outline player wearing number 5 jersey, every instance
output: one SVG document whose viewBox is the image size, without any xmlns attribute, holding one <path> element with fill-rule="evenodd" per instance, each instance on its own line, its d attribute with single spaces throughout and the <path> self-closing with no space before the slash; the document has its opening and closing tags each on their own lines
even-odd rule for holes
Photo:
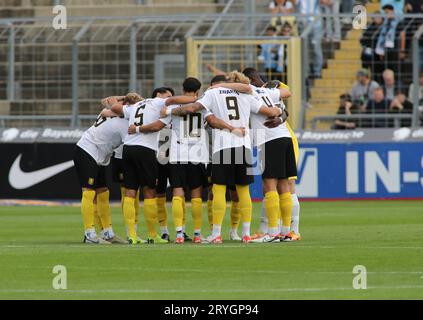
<svg viewBox="0 0 423 320">
<path fill-rule="evenodd" d="M 239 209 L 241 213 L 243 224 L 243 242 L 250 242 L 250 228 L 252 209 L 252 204 L 248 186 L 253 182 L 253 176 L 249 169 L 251 162 L 251 141 L 247 130 L 245 135 L 241 136 L 234 135 L 225 130 L 214 130 L 212 174 L 213 192 L 213 231 L 211 236 L 206 239 L 208 243 L 222 243 L 221 228 L 226 208 L 226 186 L 235 184 L 239 199 Z M 281 115 L 281 108 L 270 108 L 266 106 L 251 95 L 245 94 L 232 89 L 219 87 L 209 89 L 197 103 L 186 107 L 187 111 L 196 112 L 204 108 L 233 127 L 249 128 L 250 113 L 261 113 L 270 117 Z M 227 78 L 229 82 L 249 85 L 249 80 L 239 72 L 231 72 Z M 227 83 L 220 86 L 227 86 Z"/>
<path fill-rule="evenodd" d="M 130 126 L 127 131 L 134 134 L 127 134 L 124 141 L 123 159 L 124 161 L 124 183 L 126 191 L 124 202 L 124 215 L 128 230 L 130 244 L 136 244 L 139 242 L 135 226 L 135 213 L 134 204 L 137 191 L 140 187 L 144 195 L 144 213 L 147 221 L 148 237 L 148 243 L 168 243 L 159 237 L 155 228 L 157 220 L 156 183 L 158 175 L 157 161 L 156 154 L 158 147 L 158 132 L 166 125 L 166 121 L 160 120 L 160 111 L 163 106 L 178 103 L 188 103 L 196 100 L 190 97 L 173 97 L 165 98 L 158 97 L 156 98 L 143 100 L 133 105 L 125 107 L 118 105 L 114 105 L 111 110 L 114 114 L 123 114 L 125 118 L 129 120 Z"/>
</svg>

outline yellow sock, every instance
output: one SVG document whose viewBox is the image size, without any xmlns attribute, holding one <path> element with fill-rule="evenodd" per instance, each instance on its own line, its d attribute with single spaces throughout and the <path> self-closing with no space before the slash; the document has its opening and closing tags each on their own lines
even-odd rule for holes
<svg viewBox="0 0 423 320">
<path fill-rule="evenodd" d="M 265 206 L 266 215 L 268 220 L 269 233 L 270 235 L 274 235 L 278 234 L 278 224 L 280 212 L 279 196 L 277 192 L 275 191 L 270 191 L 265 194 L 264 202 Z"/>
<path fill-rule="evenodd" d="M 87 190 L 82 192 L 81 209 L 81 211 L 83 219 L 84 228 L 85 230 L 94 228 L 94 201 L 96 193 L 94 190 Z"/>
<path fill-rule="evenodd" d="M 186 223 L 186 206 L 185 197 L 182 197 L 183 205 L 183 219 L 182 223 L 184 227 Z"/>
<path fill-rule="evenodd" d="M 157 210 L 157 201 L 156 197 L 151 199 L 144 199 L 144 214 L 146 222 L 148 234 L 149 239 L 150 238 L 155 238 L 157 237 L 156 224 L 158 223 Z"/>
<path fill-rule="evenodd" d="M 213 227 L 221 227 L 224 217 L 226 209 L 226 185 L 222 185 L 214 184 L 212 188 L 213 188 L 213 207 L 212 211 L 213 219 Z"/>
<path fill-rule="evenodd" d="M 126 192 L 126 191 L 124 187 L 120 187 L 121 195 L 121 205 L 122 211 L 123 213 L 124 200 Z"/>
<path fill-rule="evenodd" d="M 157 197 L 158 216 L 159 225 L 162 227 L 166 227 L 167 225 L 167 214 L 166 201 L 166 197 L 159 197 L 158 199 Z"/>
<path fill-rule="evenodd" d="M 213 200 L 208 200 L 207 203 L 208 221 L 211 228 L 212 228 L 213 224 L 213 215 L 212 211 L 213 207 Z"/>
<path fill-rule="evenodd" d="M 103 228 L 108 228 L 112 227 L 112 221 L 109 203 L 110 192 L 108 191 L 104 191 L 106 192 L 99 193 L 97 196 L 97 203 L 98 213 L 100 217 L 102 224 Z"/>
<path fill-rule="evenodd" d="M 194 225 L 194 232 L 199 233 L 201 229 L 202 223 L 202 199 L 200 198 L 193 198 L 191 199 L 192 209 L 192 214 Z"/>
<path fill-rule="evenodd" d="M 184 210 L 183 209 L 183 199 L 182 197 L 174 196 L 172 199 L 172 210 L 174 225 L 176 230 L 178 231 L 182 231 Z"/>
<path fill-rule="evenodd" d="M 97 205 L 98 204 L 94 203 L 94 222 L 95 226 L 98 231 L 101 231 L 103 228 L 100 217 L 99 216 L 97 210 Z"/>
<path fill-rule="evenodd" d="M 282 221 L 282 234 L 286 234 L 289 233 L 291 224 L 292 212 L 292 199 L 290 191 L 285 193 L 279 195 L 280 206 L 280 209 Z"/>
<path fill-rule="evenodd" d="M 230 216 L 231 224 L 231 228 L 234 229 L 238 229 L 239 223 L 241 218 L 241 214 L 239 210 L 239 202 L 236 202 L 232 201 L 231 208 Z"/>
<path fill-rule="evenodd" d="M 134 204 L 135 200 L 134 198 L 126 197 L 124 199 L 124 206 L 123 208 L 125 220 L 128 230 L 128 236 L 131 238 L 136 239 L 137 235 L 135 227 L 135 208 Z"/>
<path fill-rule="evenodd" d="M 138 189 L 134 204 L 135 210 L 135 225 L 137 225 L 139 220 L 140 203 L 140 192 Z"/>
<path fill-rule="evenodd" d="M 238 194 L 239 200 L 238 210 L 240 212 L 243 223 L 243 224 L 247 223 L 251 223 L 252 217 L 252 203 L 250 194 L 249 187 L 248 185 L 236 185 L 236 189 Z"/>
</svg>

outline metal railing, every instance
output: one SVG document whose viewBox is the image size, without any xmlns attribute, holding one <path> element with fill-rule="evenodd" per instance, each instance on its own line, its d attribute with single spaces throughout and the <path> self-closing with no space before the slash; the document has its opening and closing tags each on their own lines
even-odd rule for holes
<svg viewBox="0 0 423 320">
<path fill-rule="evenodd" d="M 69 125 L 79 126 L 86 120 L 85 116 L 98 113 L 98 99 L 111 94 L 122 94 L 130 90 L 148 96 L 155 84 L 155 64 L 169 56 L 179 58 L 164 64 L 165 84 L 179 89 L 181 81 L 185 76 L 185 42 L 187 37 L 215 37 L 228 39 L 265 37 L 265 31 L 275 17 L 283 20 L 287 15 L 275 15 L 255 13 L 232 13 L 231 5 L 238 6 L 238 1 L 228 1 L 225 14 L 159 15 L 140 17 L 69 17 L 67 30 L 54 30 L 51 25 L 52 17 L 0 19 L 0 69 L 0 99 L 10 104 L 10 112 L 0 116 L 3 125 L 19 125 L 19 119 L 28 120 L 27 116 L 34 117 L 34 125 L 40 125 L 39 119 L 51 120 L 50 116 L 56 114 L 58 119 L 69 121 Z M 327 110 L 327 117 L 335 114 L 337 106 L 325 109 L 330 101 L 338 103 L 333 91 L 319 97 L 319 82 L 338 78 L 330 67 L 338 62 L 335 56 L 339 53 L 347 54 L 353 50 L 331 42 L 323 43 L 322 54 L 326 66 L 323 70 L 322 79 L 310 79 L 311 71 L 315 71 L 310 66 L 314 61 L 313 28 L 331 15 L 317 15 L 311 23 L 308 15 L 290 14 L 302 27 L 299 34 L 302 40 L 302 104 L 300 115 L 300 127 L 311 124 L 305 120 L 309 113 L 307 106 L 310 102 L 316 110 Z M 413 37 L 413 62 L 420 60 L 418 46 L 422 32 L 421 28 Z M 418 125 L 418 95 L 414 102 L 413 125 Z M 413 82 L 417 85 L 420 71 L 416 63 L 413 67 Z M 361 60 L 355 57 L 344 60 L 347 67 Z M 344 24 L 343 37 L 347 39 L 352 26 Z M 339 14 L 340 19 L 354 16 L 347 14 Z M 263 63 L 258 61 L 259 70 L 264 71 Z M 347 83 L 342 90 L 347 90 L 352 84 Z M 406 18 L 416 18 L 421 16 L 405 15 Z M 247 24 L 251 25 L 251 30 L 244 29 Z M 252 29 L 257 35 L 250 35 Z"/>
<path fill-rule="evenodd" d="M 385 113 L 383 114 L 365 114 L 343 115 L 317 116 L 313 118 L 311 128 L 313 130 L 317 130 L 319 122 L 324 122 L 332 124 L 336 120 L 359 121 L 366 120 L 370 120 L 374 122 L 378 120 L 385 120 L 383 127 L 393 127 L 397 128 L 401 127 L 401 120 L 408 120 L 412 121 L 414 115 L 410 114 L 391 114 Z M 372 127 L 372 125 L 366 126 L 359 126 L 359 125 L 355 128 L 366 127 Z M 389 120 L 393 120 L 390 124 Z"/>
</svg>

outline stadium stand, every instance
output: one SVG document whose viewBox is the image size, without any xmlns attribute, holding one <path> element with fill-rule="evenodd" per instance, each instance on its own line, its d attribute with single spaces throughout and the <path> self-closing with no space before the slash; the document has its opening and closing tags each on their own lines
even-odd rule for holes
<svg viewBox="0 0 423 320">
<path fill-rule="evenodd" d="M 185 36 L 245 36 L 249 25 L 236 20 L 224 19 L 224 13 L 217 19 L 207 17 L 224 12 L 228 14 L 248 13 L 245 1 L 185 0 L 168 1 L 160 0 L 121 0 L 117 9 L 116 0 L 0 0 L 0 18 L 22 18 L 14 23 L 14 98 L 8 97 L 8 57 L 10 53 L 7 45 L 0 46 L 0 115 L 69 115 L 72 110 L 73 85 L 72 62 L 72 48 L 79 31 L 83 31 L 78 42 L 78 101 L 80 114 L 89 116 L 98 111 L 96 101 L 112 92 L 125 93 L 131 86 L 130 52 L 132 23 L 139 17 L 136 36 L 137 63 L 135 91 L 142 88 L 142 95 L 148 95 L 156 85 L 164 84 L 179 88 L 179 82 L 185 75 Z M 405 34 L 407 52 L 405 58 L 399 58 L 400 52 L 383 63 L 374 56 L 365 58 L 366 48 L 377 46 L 376 36 L 381 32 L 381 25 L 373 24 L 366 31 L 354 30 L 347 18 L 333 19 L 333 23 L 341 22 L 341 40 L 334 36 L 328 36 L 328 20 L 321 28 L 321 38 L 314 38 L 316 33 L 308 32 L 296 16 L 275 16 L 271 18 L 261 15 L 250 21 L 257 36 L 265 36 L 267 27 L 274 25 L 280 37 L 284 24 L 290 23 L 292 35 L 302 35 L 305 60 L 303 74 L 304 128 L 330 129 L 334 121 L 316 121 L 316 117 L 329 116 L 335 117 L 339 106 L 339 96 L 350 92 L 355 81 L 357 71 L 363 68 L 369 69 L 372 78 L 382 82 L 382 73 L 386 68 L 394 69 L 396 80 L 403 85 L 405 97 L 412 80 L 411 39 L 422 22 L 418 19 L 405 19 L 400 25 Z M 51 6 L 58 3 L 66 5 L 70 17 L 69 28 L 65 30 L 55 30 L 51 28 L 51 21 L 41 17 L 52 17 Z M 40 120 L 23 119 L 0 121 L 0 125 L 17 126 L 40 126 Z M 257 0 L 253 12 L 259 14 L 269 14 L 269 0 Z M 7 24 L 0 24 L 0 43 L 8 44 L 10 28 Z M 380 2 L 356 1 L 365 4 L 369 13 L 380 12 Z M 57 118 L 42 122 L 51 125 L 68 125 L 67 121 Z M 315 63 L 320 49 L 323 60 L 321 73 Z M 264 75 L 270 77 L 275 75 L 264 72 L 265 66 L 262 62 L 261 67 Z M 232 61 L 243 60 L 238 56 L 231 56 Z M 287 75 L 282 75 L 280 79 L 285 80 Z M 316 39 L 321 48 L 315 46 Z"/>
</svg>

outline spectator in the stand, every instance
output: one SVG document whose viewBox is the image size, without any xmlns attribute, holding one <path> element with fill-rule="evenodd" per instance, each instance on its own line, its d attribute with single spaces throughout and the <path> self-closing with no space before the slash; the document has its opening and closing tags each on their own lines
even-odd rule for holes
<svg viewBox="0 0 423 320">
<path fill-rule="evenodd" d="M 273 0 L 275 1 L 271 1 L 269 5 L 269 11 L 273 14 L 289 14 L 293 13 L 295 9 L 293 4 L 291 1 L 287 0 Z"/>
<path fill-rule="evenodd" d="M 411 40 L 416 31 L 423 23 L 423 15 L 419 18 L 410 18 L 405 20 L 412 20 L 411 25 L 407 28 L 406 41 L 406 48 L 412 48 Z M 423 14 L 423 0 L 405 0 L 405 9 L 406 13 L 413 14 Z M 419 42 L 420 60 L 420 68 L 423 68 L 423 40 L 421 37 Z"/>
<path fill-rule="evenodd" d="M 404 12 L 405 1 L 403 0 L 381 0 L 381 6 L 382 10 L 384 10 L 383 7 L 387 5 L 391 5 L 394 9 L 396 14 L 402 15 Z"/>
<path fill-rule="evenodd" d="M 281 77 L 280 72 L 278 69 L 279 49 L 280 45 L 270 44 L 260 44 L 261 51 L 260 55 L 259 60 L 263 61 L 265 69 L 266 75 L 269 79 L 278 79 Z M 273 26 L 269 26 L 266 30 L 266 35 L 269 37 L 277 37 L 277 29 Z"/>
<path fill-rule="evenodd" d="M 373 95 L 373 99 L 370 99 L 367 103 L 365 111 L 366 114 L 384 114 L 388 112 L 392 101 L 386 98 L 385 97 L 383 87 L 379 87 L 374 90 Z M 371 119 L 363 121 L 365 124 L 362 126 L 367 127 L 378 127 L 376 128 L 384 127 L 388 127 L 389 123 L 387 119 Z"/>
<path fill-rule="evenodd" d="M 378 83 L 370 79 L 369 71 L 365 69 L 357 71 L 356 77 L 357 81 L 355 83 L 352 88 L 351 95 L 352 101 L 354 105 L 359 106 L 361 110 L 363 110 L 369 99 L 373 99 L 374 95 L 374 90 L 379 87 Z"/>
<path fill-rule="evenodd" d="M 314 56 L 312 60 L 313 62 L 311 66 L 312 68 L 310 75 L 315 78 L 321 78 L 321 71 L 323 67 L 322 37 L 322 25 L 320 21 L 321 20 L 313 22 L 315 19 L 314 17 L 320 15 L 320 0 L 297 0 L 297 4 L 299 13 L 309 16 L 305 20 L 301 21 L 301 30 L 304 30 L 307 25 L 313 23 L 312 27 L 311 37 L 310 35 L 311 42 L 311 46 Z"/>
<path fill-rule="evenodd" d="M 377 57 L 375 50 L 377 43 L 378 36 L 380 31 L 380 28 L 383 22 L 383 17 L 373 17 L 371 23 L 363 33 L 360 42 L 362 46 L 362 53 L 361 57 L 362 63 L 363 68 L 370 68 L 373 75 L 378 74 L 375 71 L 375 64 L 382 64 Z"/>
<path fill-rule="evenodd" d="M 273 17 L 271 21 L 271 25 L 276 27 L 280 32 L 285 23 L 289 23 L 292 28 L 292 34 L 296 36 L 298 35 L 298 29 L 297 24 L 296 17 L 290 14 L 295 13 L 295 0 L 275 0 L 270 2 L 269 6 L 269 10 L 272 14 L 276 15 L 285 14 L 282 16 L 277 16 Z"/>
<path fill-rule="evenodd" d="M 287 49 L 288 51 L 288 46 L 285 44 L 279 45 L 277 72 L 285 75 L 285 79 L 283 79 L 284 83 L 286 79 L 286 73 L 288 62 L 288 54 Z M 281 32 L 280 30 L 279 36 L 284 37 L 290 37 L 292 34 L 292 28 L 290 24 L 286 22 L 282 27 Z"/>
<path fill-rule="evenodd" d="M 341 24 L 339 15 L 340 9 L 340 0 L 320 0 L 322 14 L 326 14 L 332 16 L 324 18 L 324 40 L 327 42 L 331 41 L 336 42 L 341 42 Z"/>
<path fill-rule="evenodd" d="M 355 0 L 342 0 L 341 3 L 341 12 L 344 14 L 353 14 L 353 10 L 355 2 Z M 342 22 L 345 24 L 350 24 L 352 21 L 351 17 L 346 17 L 342 19 Z"/>
<path fill-rule="evenodd" d="M 421 0 L 406 0 L 405 3 L 405 9 L 406 13 L 414 14 L 423 13 L 423 1 Z"/>
<path fill-rule="evenodd" d="M 352 103 L 351 95 L 349 94 L 344 94 L 340 96 L 340 105 L 337 112 L 337 115 L 347 115 L 358 114 L 359 112 L 358 108 Z M 355 129 L 358 125 L 357 126 L 357 121 L 354 119 L 348 119 L 340 118 L 335 120 L 333 127 L 333 129 L 338 130 Z"/>
<path fill-rule="evenodd" d="M 412 114 L 413 110 L 413 104 L 408 100 L 407 99 L 405 94 L 399 91 L 390 104 L 389 113 L 394 114 L 396 113 L 401 114 Z M 401 119 L 399 122 L 399 126 L 402 127 L 410 127 L 412 122 L 411 119 Z M 394 120 L 392 119 L 389 126 L 392 127 L 396 126 Z"/>
<path fill-rule="evenodd" d="M 418 94 L 418 98 L 420 102 L 423 98 L 423 71 L 421 74 L 420 72 L 419 82 L 417 88 Z M 408 96 L 408 100 L 410 101 L 414 101 L 414 93 L 415 87 L 414 83 L 411 83 L 409 87 Z"/>
<path fill-rule="evenodd" d="M 396 94 L 396 92 L 400 91 L 402 92 L 403 90 L 402 85 L 400 81 L 396 81 L 395 77 L 395 73 L 391 70 L 390 69 L 386 69 L 383 73 L 383 86 L 385 97 L 388 99 L 393 100 Z"/>
<path fill-rule="evenodd" d="M 398 73 L 402 62 L 405 58 L 406 54 L 406 35 L 404 29 L 404 24 L 400 23 L 400 18 L 395 15 L 394 7 L 389 4 L 382 7 L 386 17 L 382 26 L 379 34 L 375 51 L 380 61 L 384 63 L 380 66 L 384 69 L 388 68 L 393 70 Z M 377 70 L 378 74 L 383 70 Z"/>
</svg>

